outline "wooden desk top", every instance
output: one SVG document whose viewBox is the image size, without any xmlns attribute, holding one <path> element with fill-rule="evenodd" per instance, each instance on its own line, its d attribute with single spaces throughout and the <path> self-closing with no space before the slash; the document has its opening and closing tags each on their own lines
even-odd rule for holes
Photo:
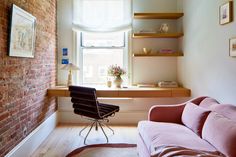
<svg viewBox="0 0 236 157">
<path fill-rule="evenodd" d="M 146 98 L 165 97 L 190 97 L 191 93 L 192 92 L 188 89 L 184 88 L 141 88 L 133 86 L 132 87 L 124 88 L 112 88 L 97 86 L 99 87 L 95 87 L 97 91 L 96 92 L 97 96 L 100 97 L 118 97 L 140 98 Z M 70 92 L 68 91 L 68 87 L 58 86 L 50 88 L 47 91 L 48 96 L 68 97 L 70 97 Z"/>
</svg>

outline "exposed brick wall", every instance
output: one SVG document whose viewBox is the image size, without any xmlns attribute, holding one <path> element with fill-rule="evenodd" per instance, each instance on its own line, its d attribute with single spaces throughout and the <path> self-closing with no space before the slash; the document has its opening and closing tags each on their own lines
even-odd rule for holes
<svg viewBox="0 0 236 157">
<path fill-rule="evenodd" d="M 0 156 L 3 156 L 18 144 L 26 136 L 44 121 L 48 117 L 57 110 L 56 102 L 55 98 L 50 98 L 46 96 L 46 91 L 50 86 L 54 86 L 56 81 L 56 52 L 57 48 L 56 23 L 56 0 L 0 0 Z M 32 14 L 37 18 L 37 28 L 36 41 L 35 54 L 34 58 L 28 58 L 8 57 L 8 45 L 9 23 L 11 8 L 13 3 Z"/>
</svg>

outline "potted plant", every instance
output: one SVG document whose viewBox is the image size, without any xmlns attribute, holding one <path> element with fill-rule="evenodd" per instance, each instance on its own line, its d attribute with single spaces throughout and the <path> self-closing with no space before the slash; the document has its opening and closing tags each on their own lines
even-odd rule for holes
<svg viewBox="0 0 236 157">
<path fill-rule="evenodd" d="M 117 65 L 112 65 L 110 66 L 109 66 L 108 70 L 108 74 L 109 76 L 113 76 L 114 77 L 114 81 L 113 81 L 115 85 L 117 88 L 121 88 L 121 85 L 123 81 L 121 77 L 121 75 L 127 74 L 126 73 L 126 71 L 119 66 Z"/>
</svg>

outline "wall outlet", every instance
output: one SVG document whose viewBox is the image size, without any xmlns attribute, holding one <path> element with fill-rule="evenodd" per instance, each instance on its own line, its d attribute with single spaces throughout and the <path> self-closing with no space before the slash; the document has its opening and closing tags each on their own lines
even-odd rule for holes
<svg viewBox="0 0 236 157">
<path fill-rule="evenodd" d="M 25 137 L 27 134 L 27 129 L 26 125 L 24 125 L 23 130 L 23 136 Z"/>
</svg>

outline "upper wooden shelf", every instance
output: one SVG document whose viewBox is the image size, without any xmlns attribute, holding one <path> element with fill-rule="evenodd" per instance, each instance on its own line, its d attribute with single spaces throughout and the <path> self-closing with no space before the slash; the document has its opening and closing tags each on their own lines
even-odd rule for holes
<svg viewBox="0 0 236 157">
<path fill-rule="evenodd" d="M 175 52 L 173 53 L 155 53 L 151 54 L 153 53 L 149 54 L 133 54 L 134 57 L 174 57 L 183 56 L 183 53 L 181 52 Z"/>
<path fill-rule="evenodd" d="M 134 18 L 137 19 L 177 19 L 183 16 L 185 14 L 183 13 L 134 13 Z"/>
<path fill-rule="evenodd" d="M 134 33 L 133 36 L 133 38 L 178 38 L 183 36 L 183 33 Z"/>
</svg>

